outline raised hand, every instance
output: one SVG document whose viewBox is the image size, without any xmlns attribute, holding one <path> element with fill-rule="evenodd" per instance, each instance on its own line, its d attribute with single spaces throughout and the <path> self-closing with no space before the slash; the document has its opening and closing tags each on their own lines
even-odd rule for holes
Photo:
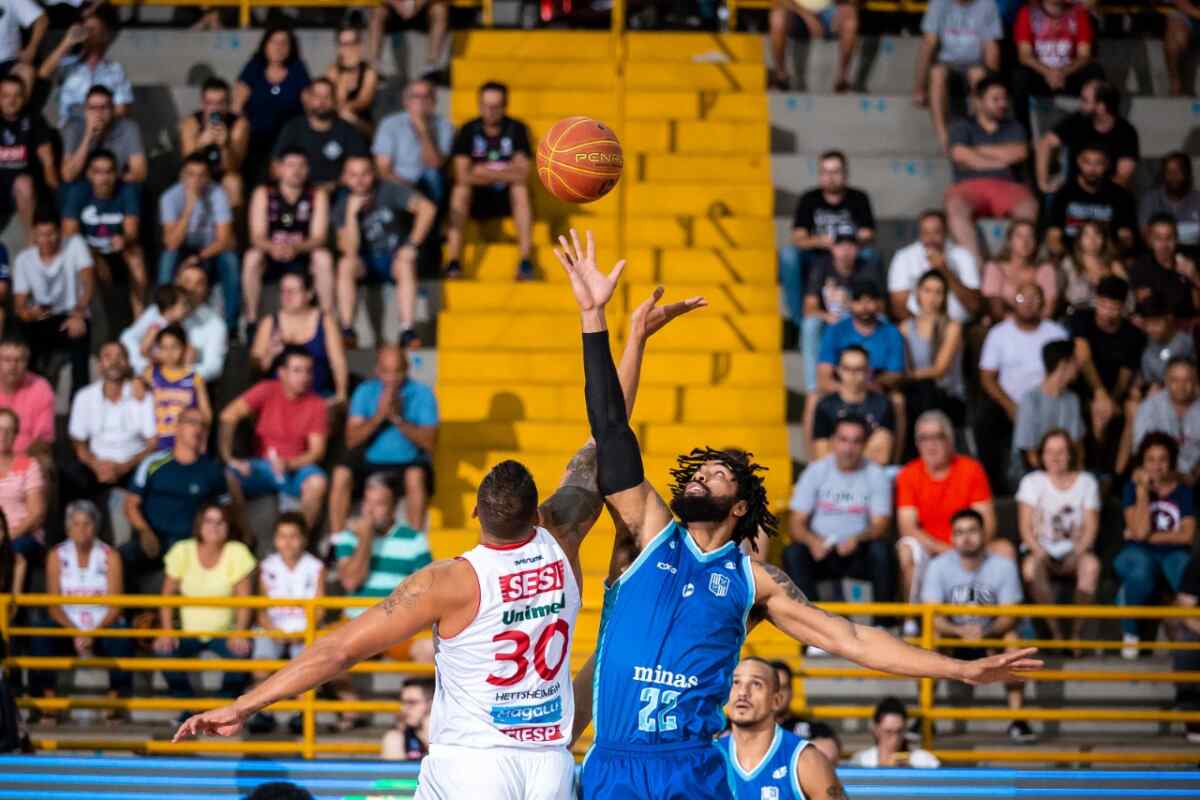
<svg viewBox="0 0 1200 800">
<path fill-rule="evenodd" d="M 1003 653 L 967 662 L 962 680 L 971 685 L 978 685 L 1001 682 L 1023 681 L 1025 673 L 1043 668 L 1043 661 L 1029 657 L 1037 652 L 1037 648 L 1027 648 Z"/>
<path fill-rule="evenodd" d="M 672 320 L 687 313 L 708 306 L 706 299 L 698 296 L 661 306 L 657 306 L 664 292 L 663 287 L 657 287 L 649 298 L 639 305 L 634 311 L 631 317 L 631 337 L 644 340 L 661 329 Z"/>
<path fill-rule="evenodd" d="M 192 736 L 209 735 L 232 736 L 240 731 L 246 718 L 233 704 L 224 707 L 208 711 L 188 718 L 177 730 L 172 740 L 176 743 Z"/>
<path fill-rule="evenodd" d="M 603 308 L 611 298 L 625 264 L 624 260 L 619 261 L 608 275 L 601 273 L 596 266 L 594 241 L 590 231 L 586 232 L 586 248 L 581 245 L 577 232 L 573 227 L 570 231 L 571 243 L 563 236 L 558 237 L 561 247 L 554 248 L 554 253 L 567 273 L 574 294 L 581 311 L 590 311 Z"/>
</svg>

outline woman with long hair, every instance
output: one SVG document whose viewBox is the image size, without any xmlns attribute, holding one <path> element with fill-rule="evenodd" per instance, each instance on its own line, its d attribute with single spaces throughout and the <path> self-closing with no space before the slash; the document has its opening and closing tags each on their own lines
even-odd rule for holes
<svg viewBox="0 0 1200 800">
<path fill-rule="evenodd" d="M 272 147 L 280 131 L 289 120 L 303 112 L 301 97 L 303 91 L 311 82 L 310 74 L 300 55 L 298 40 L 293 30 L 288 25 L 276 24 L 266 29 L 256 51 L 241 71 L 235 85 L 232 109 L 234 113 L 245 115 L 250 127 L 250 138 L 243 166 L 247 187 L 258 184 L 267 173 Z"/>
<path fill-rule="evenodd" d="M 924 412 L 936 409 L 946 413 L 957 428 L 965 425 L 965 390 L 962 371 L 963 333 L 962 324 L 948 317 L 947 304 L 950 289 L 946 277 L 938 270 L 929 270 L 919 278 L 916 287 L 917 314 L 901 323 L 900 328 L 905 340 L 909 364 L 909 371 L 904 389 L 909 419 L 914 421 Z M 912 443 L 910 430 L 904 441 Z"/>
<path fill-rule="evenodd" d="M 1026 220 L 1014 220 L 1008 228 L 1004 245 L 997 257 L 985 264 L 981 289 L 986 304 L 987 314 L 993 324 L 1003 321 L 1012 309 L 1020 287 L 1028 283 L 1036 283 L 1043 291 L 1043 318 L 1051 318 L 1057 306 L 1058 280 L 1053 264 L 1042 256 L 1036 224 Z"/>
<path fill-rule="evenodd" d="M 1071 309 L 1080 308 L 1090 308 L 1096 296 L 1097 288 L 1101 280 L 1113 274 L 1127 280 L 1129 279 L 1121 262 L 1115 245 L 1112 241 L 1106 225 L 1092 220 L 1082 223 L 1072 250 L 1061 259 L 1060 266 L 1064 282 L 1063 297 L 1066 306 Z"/>
<path fill-rule="evenodd" d="M 348 368 L 342 337 L 335 318 L 315 306 L 312 279 L 309 274 L 292 273 L 283 276 L 280 282 L 280 310 L 270 317 L 265 317 L 257 327 L 251 353 L 255 366 L 271 375 L 279 365 L 278 360 L 287 345 L 299 345 L 313 356 L 313 391 L 335 404 L 344 404 L 348 396 Z"/>
<path fill-rule="evenodd" d="M 365 57 L 364 34 L 356 14 L 341 24 L 335 33 L 337 45 L 335 61 L 327 68 L 325 75 L 335 87 L 335 107 L 340 117 L 360 130 L 368 138 L 373 134 L 372 109 L 379 84 L 379 73 Z"/>
</svg>

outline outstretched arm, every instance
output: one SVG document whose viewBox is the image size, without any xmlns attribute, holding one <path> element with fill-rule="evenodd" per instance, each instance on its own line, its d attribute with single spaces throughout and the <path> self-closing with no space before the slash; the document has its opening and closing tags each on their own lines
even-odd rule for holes
<svg viewBox="0 0 1200 800">
<path fill-rule="evenodd" d="M 956 659 L 909 645 L 879 628 L 861 625 L 813 606 L 781 569 L 769 564 L 754 564 L 757 591 L 755 612 L 798 641 L 810 644 L 869 668 L 904 676 L 956 679 L 973 685 L 1020 679 L 1021 673 L 1040 668 L 1043 662 L 1030 658 L 1036 647 L 970 661 Z"/>
<path fill-rule="evenodd" d="M 246 719 L 272 703 L 299 695 L 324 683 L 360 662 L 410 638 L 419 631 L 428 628 L 448 614 L 475 602 L 475 580 L 472 568 L 465 562 L 447 560 L 434 563 L 410 575 L 385 599 L 354 620 L 319 639 L 285 667 L 230 705 L 191 717 L 176 732 L 173 742 L 201 734 L 235 735 Z"/>
</svg>

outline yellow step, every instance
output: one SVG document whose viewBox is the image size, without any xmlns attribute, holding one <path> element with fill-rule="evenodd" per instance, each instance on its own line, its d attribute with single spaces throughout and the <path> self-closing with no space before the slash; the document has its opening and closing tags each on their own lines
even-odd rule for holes
<svg viewBox="0 0 1200 800">
<path fill-rule="evenodd" d="M 522 63 L 537 61 L 603 61 L 611 58 L 612 36 L 606 32 L 552 31 L 489 31 L 473 30 L 455 34 L 453 51 L 454 57 L 474 60 L 511 60 Z"/>
<path fill-rule="evenodd" d="M 678 214 L 699 216 L 711 214 L 759 217 L 771 217 L 774 209 L 773 188 L 769 182 L 753 185 L 727 185 L 723 182 L 689 184 L 663 183 L 635 183 L 627 187 L 627 214 L 640 216 L 655 214 L 665 215 Z"/>
<path fill-rule="evenodd" d="M 665 249 L 657 251 L 656 263 L 658 280 L 671 287 L 681 284 L 698 285 L 717 283 L 745 284 L 767 286 L 775 286 L 777 282 L 777 258 L 774 250 L 754 249 L 759 244 L 730 250 L 722 247 Z"/>
<path fill-rule="evenodd" d="M 675 124 L 672 152 L 684 154 L 718 154 L 763 155 L 769 153 L 769 126 L 760 122 L 746 122 L 706 121 L 681 121 Z"/>
<path fill-rule="evenodd" d="M 619 114 L 617 96 L 611 91 L 600 91 L 593 87 L 575 90 L 546 89 L 524 89 L 510 93 L 507 114 L 528 123 L 535 119 L 555 120 L 574 115 L 584 115 L 605 121 L 616 120 Z M 451 93 L 451 120 L 458 125 L 479 115 L 477 94 L 473 91 L 458 90 Z"/>
<path fill-rule="evenodd" d="M 545 422 L 520 421 L 515 422 L 465 422 L 455 423 L 439 430 L 438 450 L 452 452 L 464 449 L 506 450 L 527 452 L 546 451 L 558 452 L 573 445 L 580 446 L 590 438 L 589 426 L 583 422 Z"/>
<path fill-rule="evenodd" d="M 590 220 L 594 218 L 616 217 L 619 212 L 619 196 L 617 190 L 612 190 L 605 196 L 597 200 L 583 204 L 565 202 L 555 198 L 546 191 L 538 179 L 534 178 L 537 182 L 534 187 L 533 201 L 534 219 L 557 220 L 575 218 L 582 220 Z"/>
<path fill-rule="evenodd" d="M 466 242 L 515 242 L 517 238 L 516 226 L 511 217 L 483 221 L 469 220 L 464 231 L 464 237 Z M 547 220 L 535 220 L 531 231 L 534 244 L 550 242 L 553 229 Z"/>
<path fill-rule="evenodd" d="M 670 249 L 685 248 L 719 248 L 735 250 L 742 247 L 759 248 L 775 240 L 774 222 L 771 217 L 733 217 L 711 218 L 681 215 L 673 217 L 631 217 L 626 222 L 626 244 L 630 247 L 654 247 Z M 597 230 L 602 230 L 603 219 L 592 225 Z M 616 234 L 610 228 L 603 233 Z"/>
<path fill-rule="evenodd" d="M 631 163 L 636 164 L 636 180 L 661 184 L 669 182 L 694 183 L 700 180 L 719 178 L 722 186 L 745 183 L 770 186 L 772 178 L 769 155 L 714 156 L 652 154 L 641 156 Z"/>
<path fill-rule="evenodd" d="M 721 284 L 717 286 L 700 284 L 688 284 L 672 281 L 667 283 L 672 293 L 671 298 L 682 297 L 702 296 L 708 301 L 708 308 L 703 311 L 691 312 L 695 314 L 714 314 L 769 313 L 778 312 L 780 300 L 778 288 L 774 285 Z M 631 284 L 628 288 L 631 297 L 635 298 L 649 296 L 655 284 Z"/>
<path fill-rule="evenodd" d="M 626 69 L 626 86 L 628 91 L 695 89 L 758 93 L 764 92 L 766 81 L 766 71 L 762 64 L 739 63 L 719 64 L 663 61 L 665 62 L 631 62 Z M 598 83 L 604 81 L 607 75 L 598 69 L 593 79 Z M 576 83 L 570 85 L 583 85 L 576 74 L 569 77 Z M 455 86 L 472 84 L 461 84 L 455 75 Z"/>
<path fill-rule="evenodd" d="M 520 312 L 577 314 L 579 310 L 574 296 L 565 283 L 533 282 L 511 283 L 497 285 L 472 281 L 448 281 L 443 284 L 443 310 L 449 312 L 494 312 L 501 310 L 508 312 Z M 625 313 L 622 295 L 614 298 L 610 305 L 612 312 L 619 314 Z M 545 255 L 557 271 L 561 269 L 551 253 Z M 510 265 L 516 261 L 505 261 Z"/>
<path fill-rule="evenodd" d="M 730 92 L 705 89 L 679 90 L 679 86 L 668 86 L 656 91 L 639 91 L 631 88 L 626 97 L 625 117 L 632 120 L 727 121 L 752 121 L 764 125 L 769 117 L 766 95 L 760 91 L 754 92 Z"/>
<path fill-rule="evenodd" d="M 754 454 L 756 458 L 786 457 L 790 454 L 787 427 L 781 422 L 776 424 L 753 425 L 742 425 L 730 424 L 709 426 L 698 430 L 695 426 L 654 424 L 641 427 L 640 441 L 643 451 L 652 455 L 678 455 L 689 451 L 701 441 L 720 447 L 729 446 L 746 450 Z"/>
<path fill-rule="evenodd" d="M 643 364 L 641 385 L 646 386 L 699 386 L 766 387 L 779 386 L 783 380 L 783 362 L 779 353 L 700 353 L 660 352 L 652 339 Z M 532 385 L 572 385 L 581 389 L 583 378 L 582 360 L 578 353 L 552 352 L 539 353 L 441 350 L 438 359 L 438 379 L 439 391 L 455 384 L 481 385 L 525 381 Z M 634 424 L 641 422 L 640 404 L 634 415 Z M 456 423 L 461 425 L 492 424 L 486 423 Z M 448 436 L 444 425 L 440 436 Z M 613 348 L 619 352 L 620 344 Z"/>
<path fill-rule="evenodd" d="M 498 284 L 512 284 L 519 256 L 516 244 L 501 243 L 469 244 L 465 246 L 461 262 L 467 279 L 466 284 L 494 286 Z M 534 239 L 542 246 L 535 247 L 532 257 L 540 281 L 554 284 L 569 297 L 566 274 L 551 249 L 557 242 L 551 240 L 548 233 L 545 239 Z M 629 261 L 621 281 L 651 282 L 655 280 L 652 261 L 645 259 L 637 263 Z M 607 239 L 597 239 L 615 244 L 615 223 L 611 220 L 596 221 L 575 219 L 581 231 L 590 228 L 594 230 L 602 226 L 608 233 Z M 618 260 L 615 248 L 601 244 L 601 262 L 610 267 Z M 459 285 L 452 282 L 446 285 Z"/>
<path fill-rule="evenodd" d="M 692 62 L 696 57 L 709 57 L 718 53 L 731 61 L 745 61 L 763 63 L 763 43 L 761 35 L 721 33 L 644 32 L 626 34 L 625 40 L 629 60 L 658 62 L 672 60 Z"/>
<path fill-rule="evenodd" d="M 610 61 L 594 61 L 575 63 L 561 60 L 528 62 L 516 59 L 479 60 L 454 58 L 451 63 L 452 93 L 474 93 L 478 87 L 488 81 L 499 81 L 506 84 L 514 97 L 527 90 L 557 90 L 612 91 L 616 84 L 616 68 Z M 761 68 L 757 68 L 760 75 L 766 75 Z M 722 88 L 714 86 L 697 88 Z M 713 80 L 706 76 L 705 80 Z"/>
</svg>

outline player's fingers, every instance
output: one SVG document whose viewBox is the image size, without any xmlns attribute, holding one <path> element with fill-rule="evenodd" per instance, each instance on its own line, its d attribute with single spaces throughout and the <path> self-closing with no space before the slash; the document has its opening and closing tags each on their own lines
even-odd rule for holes
<svg viewBox="0 0 1200 800">
<path fill-rule="evenodd" d="M 621 259 L 614 267 L 609 276 L 611 283 L 615 286 L 619 279 L 626 265 L 626 261 Z"/>
<path fill-rule="evenodd" d="M 194 723 L 197 717 L 189 717 L 177 730 L 172 740 L 174 742 L 178 742 L 193 735 Z"/>
<path fill-rule="evenodd" d="M 584 251 L 581 245 L 578 233 L 573 227 L 569 231 L 574 248 L 573 257 L 578 261 L 582 261 L 584 257 Z"/>
<path fill-rule="evenodd" d="M 589 229 L 585 233 L 587 246 L 586 249 L 586 256 L 589 261 L 594 261 L 595 255 L 595 248 L 593 235 L 591 230 Z"/>
<path fill-rule="evenodd" d="M 1037 652 L 1037 648 L 1030 647 L 1000 654 L 999 661 L 1003 664 L 1012 664 L 1019 661 L 1027 659 Z"/>
<path fill-rule="evenodd" d="M 566 263 L 572 258 L 570 243 L 565 236 L 561 235 L 558 237 L 561 248 L 561 251 L 556 249 L 556 252 L 559 253 L 560 260 L 567 259 L 563 261 Z"/>
</svg>

